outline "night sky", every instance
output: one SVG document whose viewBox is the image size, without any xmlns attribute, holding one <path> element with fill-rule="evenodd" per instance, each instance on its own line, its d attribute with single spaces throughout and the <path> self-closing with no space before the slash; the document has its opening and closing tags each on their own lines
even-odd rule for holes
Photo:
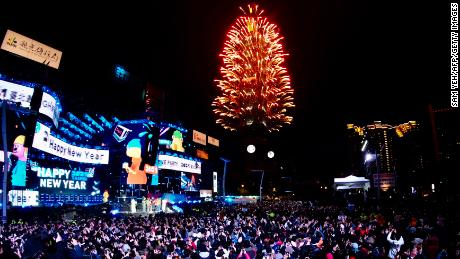
<svg viewBox="0 0 460 259">
<path fill-rule="evenodd" d="M 377 120 L 393 123 L 425 119 L 427 103 L 432 103 L 437 107 L 449 107 L 449 75 L 450 5 L 441 1 L 426 3 L 419 1 L 322 1 L 258 1 L 269 20 L 277 24 L 285 39 L 283 43 L 289 55 L 286 61 L 295 93 L 294 124 L 283 130 L 276 138 L 283 156 L 288 157 L 298 165 L 298 174 L 317 174 L 320 167 L 322 173 L 334 176 L 347 170 L 344 145 L 346 123 L 364 124 Z M 239 7 L 249 2 L 224 0 L 220 1 L 161 1 L 139 1 L 109 2 L 94 6 L 95 1 L 53 2 L 42 1 L 26 4 L 8 0 L 0 9 L 0 31 L 11 29 L 64 52 L 60 72 L 51 71 L 49 77 L 57 76 L 62 94 L 70 107 L 77 101 L 85 103 L 86 96 L 103 97 L 111 91 L 99 74 L 115 63 L 124 65 L 132 74 L 150 81 L 167 92 L 166 115 L 190 127 L 217 132 L 210 105 L 218 91 L 213 80 L 218 78 L 221 61 L 219 57 L 228 29 L 241 13 Z"/>
</svg>

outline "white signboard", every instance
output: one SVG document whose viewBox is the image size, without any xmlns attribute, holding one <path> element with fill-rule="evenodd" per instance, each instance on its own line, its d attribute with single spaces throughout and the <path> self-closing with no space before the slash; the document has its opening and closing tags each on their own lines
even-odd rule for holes
<svg viewBox="0 0 460 259">
<path fill-rule="evenodd" d="M 218 192 L 217 185 L 218 184 L 217 179 L 217 172 L 213 172 L 213 192 Z"/>
<path fill-rule="evenodd" d="M 215 138 L 208 136 L 208 140 L 207 138 L 209 144 L 219 147 L 219 140 Z"/>
<path fill-rule="evenodd" d="M 157 163 L 159 169 L 167 169 L 172 170 L 192 173 L 201 174 L 201 162 L 186 159 L 178 157 L 166 155 L 160 155 L 159 154 Z"/>
<path fill-rule="evenodd" d="M 11 202 L 12 206 L 38 206 L 39 204 L 39 192 L 37 191 L 25 190 L 10 190 L 8 193 L 9 201 Z"/>
<path fill-rule="evenodd" d="M 0 100 L 4 101 L 5 100 L 17 103 L 21 103 L 21 107 L 28 108 L 30 108 L 30 105 L 34 89 L 32 88 L 17 84 L 1 80 L 0 81 Z"/>
<path fill-rule="evenodd" d="M 212 190 L 201 189 L 200 192 L 200 198 L 211 197 L 212 197 Z"/>
<path fill-rule="evenodd" d="M 35 61 L 57 69 L 59 68 L 60 60 L 61 62 L 62 52 L 53 48 L 10 30 L 7 31 L 2 44 L 0 48 L 5 50 L 18 55 Z"/>
<path fill-rule="evenodd" d="M 59 108 L 57 104 L 57 100 L 52 96 L 49 94 L 45 92 L 43 92 L 43 94 L 40 109 L 39 107 L 39 112 L 47 116 L 52 119 L 55 126 L 58 127 L 58 122 L 60 114 L 59 113 Z"/>
<path fill-rule="evenodd" d="M 206 136 L 205 134 L 195 130 L 193 130 L 193 141 L 200 144 L 205 145 L 206 145 Z"/>
<path fill-rule="evenodd" d="M 109 150 L 99 150 L 79 147 L 71 145 L 55 137 L 50 134 L 50 128 L 38 122 L 37 124 L 33 141 L 32 146 L 33 147 L 48 153 L 68 160 L 85 163 L 102 164 L 108 164 L 109 160 Z"/>
</svg>

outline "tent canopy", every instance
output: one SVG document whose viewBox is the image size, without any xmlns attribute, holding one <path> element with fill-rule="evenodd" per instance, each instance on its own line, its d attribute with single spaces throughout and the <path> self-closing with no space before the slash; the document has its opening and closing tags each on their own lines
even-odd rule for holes
<svg viewBox="0 0 460 259">
<path fill-rule="evenodd" d="M 359 189 L 363 189 L 368 190 L 370 186 L 370 181 L 367 179 L 363 177 L 358 177 L 351 175 L 344 178 L 334 178 L 334 184 L 337 190 Z"/>
</svg>

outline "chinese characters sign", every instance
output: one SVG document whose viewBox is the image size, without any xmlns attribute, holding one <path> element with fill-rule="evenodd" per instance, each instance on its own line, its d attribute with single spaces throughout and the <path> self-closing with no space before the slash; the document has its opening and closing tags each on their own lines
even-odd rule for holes
<svg viewBox="0 0 460 259">
<path fill-rule="evenodd" d="M 215 146 L 219 147 L 219 139 L 214 138 L 210 136 L 208 136 L 208 143 Z"/>
<path fill-rule="evenodd" d="M 206 145 L 206 135 L 198 131 L 194 130 L 193 131 L 193 141 L 200 144 L 205 145 Z"/>
<path fill-rule="evenodd" d="M 30 105 L 34 89 L 29 87 L 24 86 L 1 80 L 0 81 L 0 100 L 7 100 L 16 103 L 21 103 L 21 107 L 28 108 L 30 108 Z"/>
<path fill-rule="evenodd" d="M 1 46 L 1 48 L 12 53 L 19 55 L 54 68 L 58 69 L 61 60 L 62 52 L 29 38 L 17 33 L 10 30 L 7 30 L 5 37 Z"/>
</svg>

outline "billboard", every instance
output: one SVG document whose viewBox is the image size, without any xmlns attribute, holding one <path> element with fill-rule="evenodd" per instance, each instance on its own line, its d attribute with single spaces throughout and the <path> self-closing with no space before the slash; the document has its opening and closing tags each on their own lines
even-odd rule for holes
<svg viewBox="0 0 460 259">
<path fill-rule="evenodd" d="M 49 66 L 58 69 L 62 55 L 62 52 L 25 36 L 10 30 L 7 31 L 2 44 L 0 48 L 15 54 Z"/>
<path fill-rule="evenodd" d="M 42 193 L 70 193 L 74 194 L 79 193 L 85 193 L 89 194 L 94 191 L 100 193 L 100 189 L 94 187 L 95 167 L 87 167 L 65 168 L 64 166 L 44 165 L 37 162 L 30 162 L 31 164 L 30 169 L 36 180 L 28 185 L 29 188 L 38 189 Z"/>
<path fill-rule="evenodd" d="M 200 158 L 208 160 L 209 158 L 209 154 L 205 151 L 204 150 L 196 149 L 196 155 L 199 159 Z"/>
<path fill-rule="evenodd" d="M 37 122 L 34 136 L 33 140 L 32 147 L 53 155 L 69 160 L 77 162 L 85 163 L 100 164 L 108 164 L 109 160 L 109 149 L 96 149 L 84 148 L 72 145 L 65 142 L 51 135 L 50 128 L 39 122 Z"/>
<path fill-rule="evenodd" d="M 205 145 L 206 145 L 206 136 L 205 134 L 195 130 L 193 130 L 193 141 L 200 144 Z"/>
<path fill-rule="evenodd" d="M 201 174 L 201 162 L 195 160 L 169 155 L 159 154 L 157 164 L 159 169 L 167 169 L 177 171 L 188 172 L 190 173 Z"/>
<path fill-rule="evenodd" d="M 100 181 L 97 177 L 96 171 L 96 167 L 86 166 L 83 163 L 78 166 L 72 166 L 67 162 L 43 160 L 33 161 L 28 158 L 26 167 L 27 179 L 24 186 L 20 187 L 13 185 L 8 193 L 8 197 L 13 206 L 40 206 L 53 205 L 59 203 L 101 203 L 102 199 Z"/>
<path fill-rule="evenodd" d="M 55 126 L 58 127 L 58 123 L 60 114 L 60 108 L 57 99 L 45 92 L 43 92 L 41 103 L 39 110 L 39 112 L 51 118 Z"/>
<path fill-rule="evenodd" d="M 207 140 L 209 144 L 213 145 L 217 147 L 219 147 L 219 140 L 210 136 L 208 136 Z"/>
</svg>

